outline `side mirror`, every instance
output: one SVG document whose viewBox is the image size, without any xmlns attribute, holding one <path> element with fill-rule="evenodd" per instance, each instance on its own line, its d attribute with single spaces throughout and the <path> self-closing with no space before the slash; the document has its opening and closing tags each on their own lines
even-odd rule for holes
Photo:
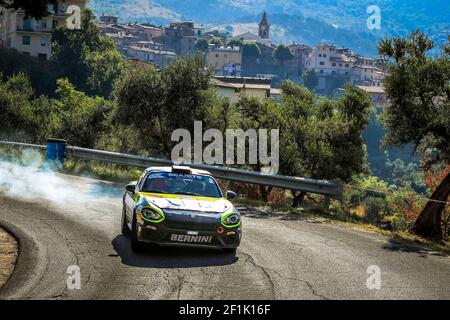
<svg viewBox="0 0 450 320">
<path fill-rule="evenodd" d="M 126 191 L 129 192 L 134 193 L 136 189 L 136 184 L 131 183 L 133 184 L 128 184 L 126 187 Z"/>
<path fill-rule="evenodd" d="M 235 192 L 231 191 L 227 191 L 226 195 L 227 199 L 234 199 L 238 196 L 237 195 Z"/>
</svg>

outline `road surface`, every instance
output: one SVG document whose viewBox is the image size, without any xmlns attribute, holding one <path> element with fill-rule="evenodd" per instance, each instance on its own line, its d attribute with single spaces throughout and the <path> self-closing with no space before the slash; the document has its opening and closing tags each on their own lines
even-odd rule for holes
<svg viewBox="0 0 450 320">
<path fill-rule="evenodd" d="M 305 220 L 300 217 L 273 215 L 248 208 L 241 208 L 243 215 L 243 240 L 236 255 L 213 251 L 171 248 L 137 255 L 131 252 L 129 239 L 119 234 L 121 210 L 121 189 L 116 185 L 85 178 L 62 176 L 65 181 L 85 195 L 72 201 L 65 193 L 63 202 L 29 199 L 25 191 L 22 198 L 3 196 L 0 207 L 0 222 L 20 237 L 20 253 L 15 272 L 0 292 L 0 298 L 75 299 L 450 299 L 450 257 L 414 248 L 408 248 L 380 235 L 359 231 L 346 227 Z M 72 290 L 67 289 L 67 268 L 73 265 L 80 266 L 81 288 Z M 381 273 L 380 289 L 368 289 L 368 266 L 379 266 Z"/>
</svg>

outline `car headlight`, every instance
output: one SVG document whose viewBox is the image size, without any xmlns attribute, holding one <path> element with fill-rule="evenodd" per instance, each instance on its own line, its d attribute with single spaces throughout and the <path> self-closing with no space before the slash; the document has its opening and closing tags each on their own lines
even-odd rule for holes
<svg viewBox="0 0 450 320">
<path fill-rule="evenodd" d="M 222 217 L 222 224 L 227 227 L 236 227 L 240 225 L 240 217 L 238 214 L 234 213 L 231 213 Z"/>
<path fill-rule="evenodd" d="M 148 207 L 142 209 L 141 213 L 144 219 L 148 220 L 152 222 L 160 222 L 164 220 L 164 218 L 165 218 L 163 213 L 156 210 L 156 209 Z"/>
</svg>

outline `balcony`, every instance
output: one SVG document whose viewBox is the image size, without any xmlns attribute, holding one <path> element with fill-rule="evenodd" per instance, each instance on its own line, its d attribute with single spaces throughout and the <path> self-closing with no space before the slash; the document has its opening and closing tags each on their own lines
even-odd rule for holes
<svg viewBox="0 0 450 320">
<path fill-rule="evenodd" d="M 29 27 L 17 26 L 17 30 L 18 32 L 33 33 L 52 33 L 53 31 L 52 29 L 40 27 Z"/>
<path fill-rule="evenodd" d="M 48 14 L 46 17 L 48 16 L 57 17 L 67 17 L 68 15 L 65 11 L 61 9 L 56 11 L 52 9 L 49 9 L 47 10 Z M 25 10 L 21 9 L 19 9 L 14 12 L 17 14 L 23 16 L 26 14 Z"/>
</svg>

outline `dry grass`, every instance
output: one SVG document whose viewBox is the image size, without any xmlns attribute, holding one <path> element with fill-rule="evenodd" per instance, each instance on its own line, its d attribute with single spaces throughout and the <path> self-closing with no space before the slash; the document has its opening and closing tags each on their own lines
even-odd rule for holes
<svg viewBox="0 0 450 320">
<path fill-rule="evenodd" d="M 18 251 L 18 246 L 16 240 L 4 230 L 0 228 L 0 289 L 4 285 L 9 278 L 12 273 L 14 269 L 17 257 Z"/>
<path fill-rule="evenodd" d="M 275 214 L 283 214 L 287 215 L 292 214 L 301 216 L 310 221 L 319 221 L 322 223 L 328 223 L 338 225 L 343 225 L 360 231 L 381 234 L 387 237 L 398 241 L 407 246 L 418 247 L 428 251 L 443 253 L 450 256 L 450 241 L 448 239 L 440 244 L 420 237 L 404 231 L 391 231 L 383 230 L 373 225 L 365 223 L 363 219 L 350 219 L 351 221 L 345 221 L 338 215 L 327 212 L 320 207 L 321 206 L 314 205 L 308 208 L 293 208 L 281 205 L 266 204 L 261 201 L 253 200 L 249 200 L 244 198 L 240 198 L 235 201 L 237 205 L 251 206 L 258 210 L 265 212 L 270 211 Z M 360 212 L 355 212 L 354 217 L 359 218 Z"/>
</svg>

